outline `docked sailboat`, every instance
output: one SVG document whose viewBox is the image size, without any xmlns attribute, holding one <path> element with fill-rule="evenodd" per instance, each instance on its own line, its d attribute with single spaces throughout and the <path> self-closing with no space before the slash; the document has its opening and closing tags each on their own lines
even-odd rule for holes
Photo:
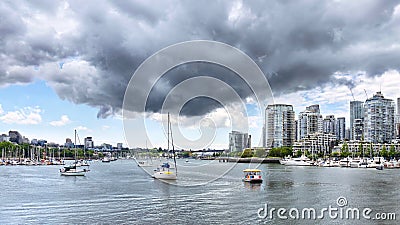
<svg viewBox="0 0 400 225">
<path fill-rule="evenodd" d="M 75 144 L 74 142 L 75 148 L 75 157 L 74 155 L 75 160 L 73 164 L 69 166 L 65 166 L 64 168 L 60 169 L 60 174 L 64 176 L 85 176 L 85 173 L 89 171 L 88 169 L 78 169 L 77 153 L 76 146 L 76 136 L 77 134 L 75 129 Z"/>
<path fill-rule="evenodd" d="M 171 140 L 173 156 L 175 168 L 175 171 L 172 169 L 170 164 L 169 163 L 169 162 L 164 163 L 159 167 L 156 169 L 152 177 L 156 179 L 169 180 L 176 180 L 177 178 L 177 171 L 176 162 L 175 153 L 172 135 L 172 130 L 170 124 L 170 117 L 168 112 L 168 127 L 167 131 L 168 141 L 168 153 L 169 151 L 169 139 L 171 135 Z"/>
</svg>

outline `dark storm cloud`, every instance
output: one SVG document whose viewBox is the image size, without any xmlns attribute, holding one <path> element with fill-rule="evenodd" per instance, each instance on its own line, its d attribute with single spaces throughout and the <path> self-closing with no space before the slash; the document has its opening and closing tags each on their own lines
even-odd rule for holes
<svg viewBox="0 0 400 225">
<path fill-rule="evenodd" d="M 0 85 L 32 82 L 34 77 L 45 79 L 61 98 L 79 104 L 85 104 L 99 108 L 98 117 L 103 118 L 120 112 L 125 89 L 135 69 L 149 56 L 164 47 L 182 41 L 201 39 L 220 41 L 235 46 L 250 56 L 264 71 L 276 96 L 281 94 L 310 89 L 331 82 L 343 83 L 350 88 L 355 84 L 334 77 L 335 72 L 354 73 L 358 71 L 365 71 L 371 76 L 378 75 L 389 69 L 399 69 L 400 47 L 400 32 L 398 28 L 400 21 L 400 8 L 397 1 L 367 0 L 363 1 L 217 1 L 210 4 L 204 1 L 117 1 L 113 2 L 99 1 L 70 1 L 66 2 L 50 1 L 41 1 L 37 4 L 14 1 L 4 1 L 0 3 Z M 198 75 L 207 75 L 219 78 L 230 85 L 244 98 L 251 95 L 251 91 L 246 87 L 244 82 L 236 77 L 227 69 L 202 65 L 191 65 L 181 67 L 167 73 L 153 89 L 148 102 L 147 110 L 155 112 L 159 111 L 161 102 L 172 87 L 183 80 Z M 181 112 L 186 115 L 200 115 L 220 106 L 203 97 L 185 105 Z M 209 90 L 216 93 L 222 90 Z M 61 70 L 61 63 L 65 63 Z"/>
</svg>

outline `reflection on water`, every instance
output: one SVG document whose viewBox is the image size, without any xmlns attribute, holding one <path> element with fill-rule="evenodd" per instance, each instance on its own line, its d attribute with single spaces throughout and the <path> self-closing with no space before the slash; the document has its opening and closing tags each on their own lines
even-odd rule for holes
<svg viewBox="0 0 400 225">
<path fill-rule="evenodd" d="M 86 177 L 64 177 L 59 175 L 57 166 L 32 167 L 22 166 L 0 166 L 0 216 L 2 224 L 22 224 L 26 223 L 43 224 L 120 223 L 143 224 L 252 224 L 261 223 L 286 224 L 296 222 L 296 224 L 310 224 L 310 221 L 288 221 L 275 219 L 271 221 L 257 219 L 257 210 L 266 203 L 272 207 L 299 208 L 309 207 L 322 208 L 334 204 L 339 196 L 346 197 L 350 206 L 369 207 L 377 211 L 396 212 L 400 215 L 398 204 L 400 200 L 399 177 L 399 170 L 374 170 L 339 168 L 287 167 L 275 164 L 261 165 L 264 182 L 260 184 L 252 184 L 241 182 L 243 169 L 250 166 L 243 164 L 238 164 L 222 177 L 204 185 L 189 187 L 170 185 L 152 178 L 132 161 L 126 160 L 120 160 L 110 163 L 93 162 L 91 170 Z M 206 181 L 225 169 L 235 165 L 228 163 L 213 163 L 197 160 L 186 164 L 186 168 L 178 165 L 178 184 L 189 185 Z M 319 220 L 311 222 L 321 224 L 357 224 L 353 221 L 343 221 Z M 364 221 L 358 224 L 373 224 L 374 221 Z M 380 224 L 396 224 L 389 222 Z M 207 162 L 207 166 L 200 165 Z"/>
</svg>

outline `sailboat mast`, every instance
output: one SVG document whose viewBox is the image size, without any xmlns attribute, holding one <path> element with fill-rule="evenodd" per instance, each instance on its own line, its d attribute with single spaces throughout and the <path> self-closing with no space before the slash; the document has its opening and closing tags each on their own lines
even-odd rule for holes
<svg viewBox="0 0 400 225">
<path fill-rule="evenodd" d="M 168 115 L 168 121 L 169 129 L 170 129 L 169 131 L 171 135 L 171 139 L 172 149 L 174 162 L 175 168 L 175 172 L 177 175 L 177 170 L 176 161 L 175 152 L 173 140 L 172 131 L 172 127 L 170 125 L 170 121 L 169 112 Z"/>
<path fill-rule="evenodd" d="M 76 148 L 77 150 L 76 145 L 76 137 L 77 133 L 75 129 L 75 140 L 74 141 L 75 153 L 74 158 L 75 156 L 75 162 L 77 159 L 76 160 L 77 157 L 77 152 Z"/>
<path fill-rule="evenodd" d="M 167 131 L 167 140 L 168 146 L 167 144 L 168 155 L 169 153 L 169 145 L 170 131 L 170 115 L 168 111 L 168 116 Z"/>
</svg>

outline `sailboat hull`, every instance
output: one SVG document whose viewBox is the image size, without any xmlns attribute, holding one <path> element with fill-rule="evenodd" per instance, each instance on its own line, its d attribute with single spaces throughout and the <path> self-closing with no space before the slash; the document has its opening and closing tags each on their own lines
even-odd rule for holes
<svg viewBox="0 0 400 225">
<path fill-rule="evenodd" d="M 61 172 L 61 175 L 66 176 L 85 176 L 85 171 L 79 171 L 73 172 L 67 171 L 69 172 Z"/>
<path fill-rule="evenodd" d="M 159 172 L 155 172 L 153 176 L 153 178 L 165 180 L 175 180 L 177 179 L 176 174 L 172 173 L 174 172 L 167 171 L 169 172 L 165 171 L 161 171 Z"/>
</svg>

